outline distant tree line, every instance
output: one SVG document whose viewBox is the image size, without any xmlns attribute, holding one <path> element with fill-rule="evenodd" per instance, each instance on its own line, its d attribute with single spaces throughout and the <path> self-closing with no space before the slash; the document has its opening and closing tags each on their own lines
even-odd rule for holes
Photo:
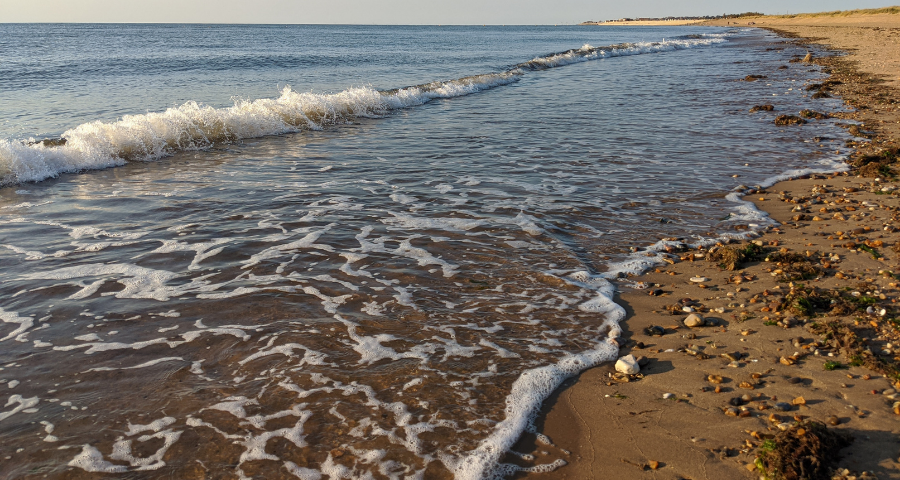
<svg viewBox="0 0 900 480">
<path fill-rule="evenodd" d="M 731 14 L 726 14 L 715 16 L 673 16 L 652 18 L 646 17 L 623 18 L 612 20 L 590 21 L 584 23 L 626 22 L 635 21 L 671 21 L 694 20 L 707 20 L 728 19 L 746 17 L 750 17 L 763 16 L 764 14 L 757 12 L 743 12 L 745 13 Z"/>
</svg>

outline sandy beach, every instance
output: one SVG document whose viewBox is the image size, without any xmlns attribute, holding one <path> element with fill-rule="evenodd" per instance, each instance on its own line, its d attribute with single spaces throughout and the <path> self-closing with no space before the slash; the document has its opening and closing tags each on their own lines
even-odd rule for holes
<svg viewBox="0 0 900 480">
<path fill-rule="evenodd" d="M 897 230 L 900 184 L 897 180 L 897 141 L 900 137 L 900 15 L 855 15 L 847 16 L 740 19 L 776 31 L 798 43 L 827 45 L 835 56 L 806 59 L 824 66 L 832 76 L 827 82 L 807 86 L 808 94 L 840 96 L 854 112 L 820 112 L 847 120 L 856 151 L 848 160 L 849 170 L 786 181 L 764 189 L 751 189 L 744 197 L 781 224 L 748 241 L 671 251 L 670 264 L 620 282 L 618 300 L 628 311 L 620 354 L 636 356 L 641 366 L 639 375 L 618 373 L 612 364 L 592 369 L 567 382 L 545 405 L 537 430 L 550 438 L 526 436 L 517 449 L 535 456 L 561 455 L 569 464 L 555 472 L 522 474 L 521 478 L 622 479 L 729 479 L 762 477 L 756 458 L 762 452 L 791 453 L 809 469 L 836 457 L 838 462 L 820 467 L 829 474 L 810 478 L 900 478 L 900 329 L 898 299 L 900 295 L 900 234 Z M 768 453 L 761 463 L 770 476 L 778 469 L 788 479 L 790 464 L 774 466 Z M 747 115 L 800 115 L 774 104 L 774 111 L 758 111 Z M 799 58 L 781 68 L 803 68 L 805 60 Z M 847 438 L 853 442 L 835 454 Z"/>
</svg>

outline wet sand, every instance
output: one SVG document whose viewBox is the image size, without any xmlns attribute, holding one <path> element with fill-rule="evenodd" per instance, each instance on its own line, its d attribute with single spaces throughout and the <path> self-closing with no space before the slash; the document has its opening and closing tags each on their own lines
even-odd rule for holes
<svg viewBox="0 0 900 480">
<path fill-rule="evenodd" d="M 832 115 L 861 123 L 847 128 L 857 138 L 849 172 L 820 175 L 780 183 L 744 196 L 780 223 L 752 241 L 672 252 L 672 264 L 621 282 L 618 300 L 628 311 L 621 354 L 646 358 L 638 376 L 617 375 L 612 364 L 589 370 L 566 383 L 546 404 L 537 428 L 552 441 L 553 448 L 527 435 L 516 447 L 536 457 L 560 455 L 570 464 L 552 473 L 521 475 L 528 478 L 618 478 L 689 479 L 760 478 L 754 463 L 761 445 L 786 429 L 800 437 L 798 421 L 814 420 L 851 435 L 854 443 L 841 451 L 836 478 L 900 478 L 900 409 L 899 405 L 900 316 L 900 233 L 896 232 L 900 209 L 897 157 L 900 93 L 896 88 L 900 48 L 896 47 L 900 15 L 753 21 L 805 43 L 814 42 L 849 51 L 849 55 L 811 59 L 830 70 L 832 83 L 808 92 L 840 96 L 856 111 Z M 719 267 L 726 248 L 746 249 L 751 244 L 757 255 L 733 271 Z M 712 322 L 693 328 L 685 326 L 686 306 Z M 802 69 L 802 59 L 784 67 Z"/>
</svg>

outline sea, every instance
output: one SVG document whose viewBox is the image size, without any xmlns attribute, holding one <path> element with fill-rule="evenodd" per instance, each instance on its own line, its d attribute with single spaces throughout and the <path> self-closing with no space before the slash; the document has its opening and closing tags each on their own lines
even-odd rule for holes
<svg viewBox="0 0 900 480">
<path fill-rule="evenodd" d="M 809 50 L 765 30 L 742 27 L 0 24 L 0 478 L 352 479 L 495 479 L 565 468 L 565 454 L 515 452 L 514 444 L 527 431 L 552 444 L 534 425 L 543 402 L 565 379 L 616 357 L 627 320 L 614 292 L 643 286 L 633 275 L 666 263 L 666 246 L 697 245 L 750 236 L 774 223 L 739 194 L 792 176 L 841 170 L 848 136 L 835 119 L 813 120 L 802 126 L 775 126 L 775 115 L 805 110 L 844 111 L 841 98 L 812 99 L 805 87 L 826 77 L 820 66 L 795 61 Z M 776 110 L 750 113 L 751 107 L 765 103 Z"/>
</svg>

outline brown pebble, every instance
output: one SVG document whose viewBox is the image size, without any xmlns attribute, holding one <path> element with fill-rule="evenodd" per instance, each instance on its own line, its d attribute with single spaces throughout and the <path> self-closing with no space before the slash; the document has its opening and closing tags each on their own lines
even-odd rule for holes
<svg viewBox="0 0 900 480">
<path fill-rule="evenodd" d="M 649 467 L 652 470 L 657 470 L 659 467 L 659 462 L 650 460 L 648 463 Z"/>
<path fill-rule="evenodd" d="M 707 378 L 710 383 L 719 384 L 720 384 L 724 381 L 724 377 L 723 377 L 719 375 L 714 375 L 710 374 Z"/>
<path fill-rule="evenodd" d="M 829 425 L 835 426 L 839 424 L 841 422 L 840 421 L 837 416 L 832 415 L 827 418 L 826 421 Z"/>
<path fill-rule="evenodd" d="M 739 384 L 739 387 L 745 389 L 751 389 L 751 390 L 755 388 L 754 385 L 748 382 L 744 381 Z"/>
<path fill-rule="evenodd" d="M 805 435 L 806 431 L 806 430 L 802 428 L 798 428 L 796 431 L 796 435 L 798 436 L 802 436 Z"/>
<path fill-rule="evenodd" d="M 801 396 L 796 398 L 792 401 L 793 406 L 794 405 L 806 405 L 806 400 L 804 399 L 805 398 Z"/>
</svg>

